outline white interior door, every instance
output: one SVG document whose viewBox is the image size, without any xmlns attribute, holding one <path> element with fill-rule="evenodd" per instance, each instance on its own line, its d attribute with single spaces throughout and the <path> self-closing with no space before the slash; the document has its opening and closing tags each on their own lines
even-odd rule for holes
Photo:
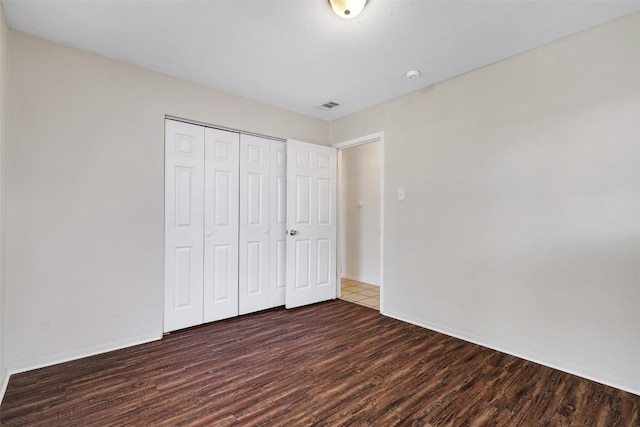
<svg viewBox="0 0 640 427">
<path fill-rule="evenodd" d="M 198 126 L 170 120 L 165 120 L 165 141 L 165 296 L 164 331 L 167 332 L 203 323 L 203 230 L 204 156 L 204 128 Z"/>
<path fill-rule="evenodd" d="M 272 140 L 270 144 L 271 157 L 270 162 L 270 265 L 270 278 L 269 283 L 270 289 L 270 307 L 281 306 L 285 304 L 286 274 L 286 228 L 287 206 L 286 179 L 287 175 L 286 164 L 287 155 L 285 142 Z"/>
<path fill-rule="evenodd" d="M 286 307 L 291 308 L 336 298 L 336 179 L 337 157 L 335 148 L 323 146 L 292 140 L 287 140 L 287 252 Z"/>
<path fill-rule="evenodd" d="M 238 231 L 239 177 L 239 133 L 216 129 L 205 128 L 205 184 L 204 231 L 204 322 L 210 322 L 238 315 Z"/>
<path fill-rule="evenodd" d="M 244 134 L 240 138 L 240 232 L 239 269 L 239 314 L 244 314 L 265 309 L 270 307 L 269 267 L 270 261 L 270 139 Z"/>
</svg>

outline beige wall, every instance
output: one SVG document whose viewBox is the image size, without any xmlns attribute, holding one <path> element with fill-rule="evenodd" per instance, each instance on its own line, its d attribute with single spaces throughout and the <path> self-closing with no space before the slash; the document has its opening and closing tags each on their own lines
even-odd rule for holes
<svg viewBox="0 0 640 427">
<path fill-rule="evenodd" d="M 636 14 L 367 110 L 329 124 L 159 74 L 9 31 L 9 125 L 5 154 L 0 150 L 0 197 L 6 189 L 6 213 L 7 255 L 6 320 L 7 365 L 10 370 L 21 370 L 160 337 L 162 329 L 163 243 L 163 117 L 168 114 L 264 134 L 322 143 L 343 141 L 380 131 L 385 131 L 385 313 L 639 393 L 640 318 L 636 307 L 640 297 L 640 143 L 640 50 L 640 15 Z M 0 74 L 4 82 L 7 30 L 2 22 L 0 30 Z M 5 146 L 3 114 L 0 106 L 0 149 Z M 396 201 L 397 187 L 406 188 L 406 201 Z M 5 284 L 0 270 L 0 291 Z"/>
<path fill-rule="evenodd" d="M 6 24 L 3 7 L 0 3 L 0 403 L 8 380 L 6 357 L 6 296 L 6 225 L 5 221 L 6 215 L 6 127 L 7 122 L 6 117 L 6 103 L 7 75 L 8 67 L 7 63 L 8 51 L 8 29 Z"/>
<path fill-rule="evenodd" d="M 10 370 L 21 370 L 157 338 L 162 335 L 163 291 L 163 154 L 165 114 L 273 136 L 323 143 L 329 140 L 328 123 L 32 37 L 11 31 L 9 112 L 11 119 L 8 140 L 8 246 L 7 331 L 8 365 Z"/>
<path fill-rule="evenodd" d="M 339 142 L 379 131 L 385 131 L 385 236 L 384 285 L 385 314 L 403 319 L 578 374 L 640 393 L 640 314 L 640 77 L 640 14 L 635 14 L 423 90 L 382 104 L 332 123 L 332 141 Z M 396 188 L 406 188 L 406 201 L 396 201 Z"/>
</svg>

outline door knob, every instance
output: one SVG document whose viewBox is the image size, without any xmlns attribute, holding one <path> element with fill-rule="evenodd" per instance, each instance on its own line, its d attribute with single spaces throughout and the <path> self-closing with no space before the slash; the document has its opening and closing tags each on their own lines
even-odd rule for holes
<svg viewBox="0 0 640 427">
<path fill-rule="evenodd" d="M 269 233 L 268 229 L 267 231 L 266 229 L 264 232 L 265 235 L 268 235 Z"/>
<path fill-rule="evenodd" d="M 214 234 L 213 233 L 209 231 L 209 232 L 206 233 L 207 236 L 210 237 Z"/>
<path fill-rule="evenodd" d="M 289 230 L 288 233 L 289 235 L 293 236 L 297 234 L 297 231 L 295 230 Z"/>
</svg>

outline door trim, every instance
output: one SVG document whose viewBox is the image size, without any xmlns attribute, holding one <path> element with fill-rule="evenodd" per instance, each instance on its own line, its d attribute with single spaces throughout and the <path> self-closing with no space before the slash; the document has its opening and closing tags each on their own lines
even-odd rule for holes
<svg viewBox="0 0 640 427">
<path fill-rule="evenodd" d="M 374 133 L 334 144 L 331 146 L 338 150 L 338 204 L 343 185 L 342 180 L 341 150 L 373 142 L 380 142 L 380 245 L 380 305 L 380 313 L 384 314 L 384 294 L 383 290 L 384 282 L 384 209 L 385 203 L 384 194 L 384 176 L 385 166 L 384 161 L 385 157 L 384 130 Z M 341 245 L 337 245 L 337 266 L 336 270 L 337 276 L 336 280 L 337 284 L 337 296 L 341 297 L 341 289 L 342 255 L 343 249 Z M 337 241 L 341 243 L 341 230 L 344 225 L 341 222 L 341 215 L 338 215 L 337 232 Z"/>
</svg>

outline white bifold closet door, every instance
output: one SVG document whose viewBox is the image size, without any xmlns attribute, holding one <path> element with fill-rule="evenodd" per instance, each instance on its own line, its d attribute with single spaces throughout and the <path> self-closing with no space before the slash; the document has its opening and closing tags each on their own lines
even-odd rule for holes
<svg viewBox="0 0 640 427">
<path fill-rule="evenodd" d="M 240 139 L 240 208 L 239 291 L 239 314 L 245 314 L 285 304 L 286 192 L 286 153 L 284 143 L 257 136 L 241 134 Z"/>
<path fill-rule="evenodd" d="M 205 128 L 205 148 L 204 157 L 205 161 L 204 226 L 204 278 L 203 284 L 204 302 L 203 309 L 204 315 L 203 322 L 209 322 L 224 319 L 238 315 L 238 259 L 239 238 L 238 234 L 239 212 L 239 133 L 209 128 Z"/>
<path fill-rule="evenodd" d="M 285 304 L 286 272 L 286 146 L 284 142 L 191 124 L 167 119 L 165 133 L 165 300 L 164 331 L 168 332 Z"/>
<path fill-rule="evenodd" d="M 164 331 L 170 331 L 198 324 L 203 322 L 203 296 L 202 285 L 203 281 L 204 187 L 204 128 L 189 124 L 166 120 L 165 141 L 165 300 Z"/>
<path fill-rule="evenodd" d="M 165 140 L 165 298 L 164 331 L 167 332 L 238 315 L 238 268 L 239 134 L 166 119 Z"/>
</svg>

